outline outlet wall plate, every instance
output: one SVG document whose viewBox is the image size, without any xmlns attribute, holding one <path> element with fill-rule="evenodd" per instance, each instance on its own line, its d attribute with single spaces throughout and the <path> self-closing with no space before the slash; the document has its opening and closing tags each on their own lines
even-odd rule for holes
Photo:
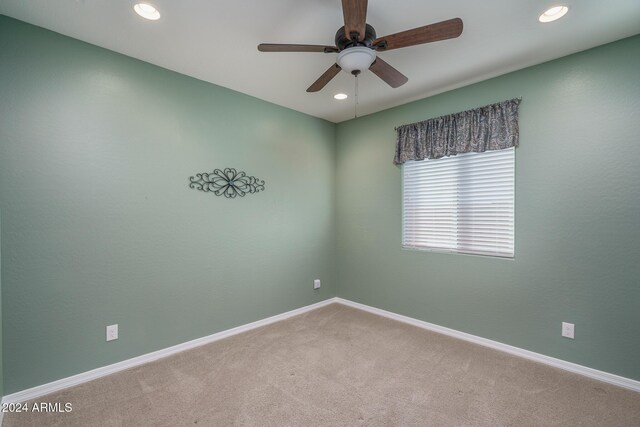
<svg viewBox="0 0 640 427">
<path fill-rule="evenodd" d="M 118 324 L 113 324 L 115 325 L 110 325 L 106 327 L 106 341 L 110 341 L 118 339 Z"/>
<path fill-rule="evenodd" d="M 563 322 L 562 323 L 562 336 L 567 338 L 574 339 L 574 337 L 575 325 L 571 323 Z"/>
<path fill-rule="evenodd" d="M 314 289 L 319 289 L 321 287 L 321 283 L 320 279 L 315 279 L 314 282 Z"/>
</svg>

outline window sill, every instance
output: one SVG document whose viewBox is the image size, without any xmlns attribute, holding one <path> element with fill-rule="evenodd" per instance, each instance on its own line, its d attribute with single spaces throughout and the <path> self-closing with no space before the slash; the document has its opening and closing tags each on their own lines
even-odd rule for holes
<svg viewBox="0 0 640 427">
<path fill-rule="evenodd" d="M 455 250 L 447 249 L 434 248 L 413 246 L 402 245 L 402 250 L 407 251 L 431 252 L 435 253 L 450 254 L 464 255 L 477 257 L 490 258 L 494 258 L 506 260 L 515 260 L 515 255 L 508 255 L 472 252 L 467 252 Z"/>
</svg>

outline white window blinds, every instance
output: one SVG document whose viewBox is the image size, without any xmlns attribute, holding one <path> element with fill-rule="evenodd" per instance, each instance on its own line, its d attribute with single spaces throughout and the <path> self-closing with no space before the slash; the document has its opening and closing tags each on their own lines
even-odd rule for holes
<svg viewBox="0 0 640 427">
<path fill-rule="evenodd" d="M 514 257 L 514 176 L 515 148 L 478 153 L 469 153 L 437 159 L 405 162 L 403 168 L 403 247 L 410 248 L 506 257 Z"/>
</svg>

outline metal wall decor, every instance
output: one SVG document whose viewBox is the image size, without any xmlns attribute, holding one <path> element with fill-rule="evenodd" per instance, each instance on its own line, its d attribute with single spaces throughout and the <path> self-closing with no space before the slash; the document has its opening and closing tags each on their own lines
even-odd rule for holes
<svg viewBox="0 0 640 427">
<path fill-rule="evenodd" d="M 252 176 L 247 176 L 245 172 L 239 172 L 233 168 L 225 168 L 224 170 L 216 169 L 211 173 L 199 173 L 190 177 L 190 188 L 206 192 L 211 192 L 218 196 L 224 195 L 227 198 L 243 197 L 248 193 L 256 193 L 265 190 L 264 181 Z"/>
</svg>

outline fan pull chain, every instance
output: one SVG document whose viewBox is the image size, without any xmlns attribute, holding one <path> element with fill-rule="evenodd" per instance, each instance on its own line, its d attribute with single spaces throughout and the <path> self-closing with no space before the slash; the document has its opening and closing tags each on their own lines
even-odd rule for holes
<svg viewBox="0 0 640 427">
<path fill-rule="evenodd" d="M 358 74 L 355 74 L 355 96 L 354 111 L 354 115 L 356 119 L 358 116 L 357 109 L 359 101 L 358 96 Z"/>
</svg>

